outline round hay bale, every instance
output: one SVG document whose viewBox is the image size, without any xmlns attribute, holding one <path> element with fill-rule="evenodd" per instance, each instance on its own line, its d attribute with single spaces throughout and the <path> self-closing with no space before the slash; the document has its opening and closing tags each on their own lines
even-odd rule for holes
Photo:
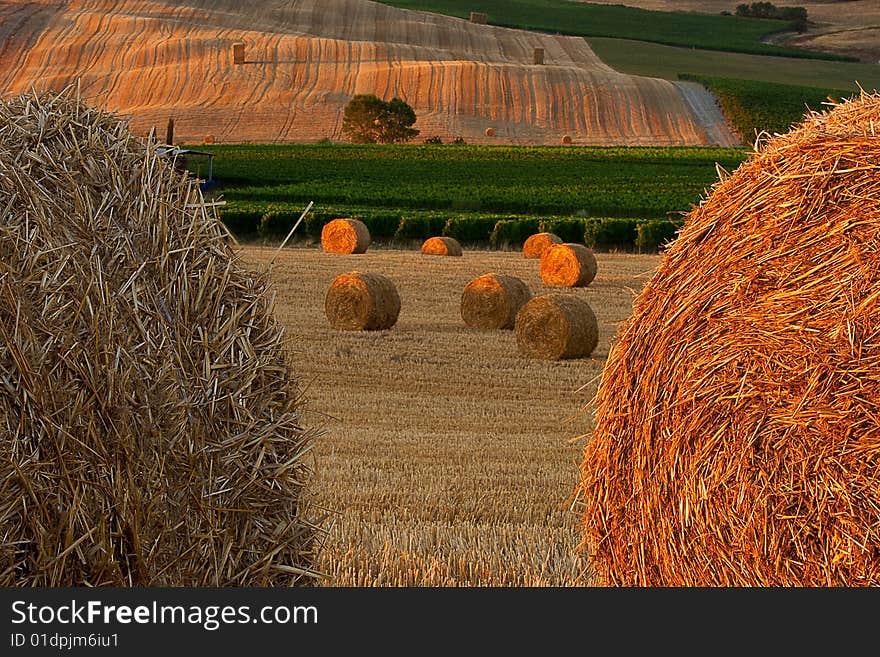
<svg viewBox="0 0 880 657">
<path fill-rule="evenodd" d="M 564 135 L 562 138 L 562 143 L 566 145 L 568 145 L 572 143 L 572 139 L 570 135 Z"/>
<path fill-rule="evenodd" d="M 806 117 L 788 132 L 764 141 L 730 176 L 716 183 L 705 200 L 689 213 L 684 226 L 634 304 L 631 318 L 618 330 L 597 391 L 595 429 L 585 448 L 579 491 L 583 506 L 584 542 L 600 584 L 631 586 L 877 586 L 880 582 L 880 419 L 880 293 L 880 138 L 880 95 L 863 95 Z"/>
<path fill-rule="evenodd" d="M 449 237 L 431 237 L 424 242 L 421 248 L 421 253 L 429 255 L 452 256 L 462 256 L 462 249 L 460 244 L 456 239 Z"/>
<path fill-rule="evenodd" d="M 215 138 L 213 134 L 209 134 L 204 137 L 203 142 L 203 143 L 208 145 L 216 143 L 215 142 Z"/>
<path fill-rule="evenodd" d="M 487 127 L 485 131 L 485 135 L 489 137 L 490 137 L 494 136 L 496 132 L 494 128 L 492 127 Z"/>
<path fill-rule="evenodd" d="M 392 280 L 382 274 L 355 272 L 338 275 L 328 288 L 325 299 L 325 314 L 332 328 L 347 330 L 382 330 L 391 328 L 397 321 L 401 305 L 399 294 Z"/>
<path fill-rule="evenodd" d="M 528 258 L 540 258 L 544 250 L 550 245 L 563 243 L 562 239 L 558 236 L 549 232 L 541 232 L 530 236 L 526 239 L 523 245 L 523 257 Z"/>
<path fill-rule="evenodd" d="M 57 94 L 25 95 L 0 101 L 0 346 L 0 479 L 3 489 L 0 511 L 0 584 L 5 587 L 132 586 L 155 587 L 288 586 L 313 580 L 316 522 L 302 494 L 311 470 L 304 457 L 314 437 L 303 425 L 298 379 L 290 368 L 280 326 L 273 317 L 268 276 L 245 269 L 200 193 L 197 179 L 179 172 L 157 155 L 155 142 L 144 142 L 130 132 L 126 121 L 88 106 L 70 90 Z"/>
<path fill-rule="evenodd" d="M 351 218 L 339 218 L 329 222 L 322 228 L 321 237 L 321 243 L 325 253 L 346 254 L 358 254 L 365 253 L 371 243 L 371 238 L 368 228 L 362 221 Z"/>
<path fill-rule="evenodd" d="M 488 273 L 472 280 L 465 286 L 461 298 L 461 316 L 467 326 L 478 329 L 513 329 L 518 311 L 533 296 L 527 284 L 519 278 L 495 273 Z"/>
<path fill-rule="evenodd" d="M 546 285 L 553 287 L 581 287 L 589 285 L 595 277 L 597 270 L 597 261 L 592 251 L 584 245 L 573 243 L 549 244 L 542 252 L 540 258 L 540 271 L 542 279 Z"/>
<path fill-rule="evenodd" d="M 572 294 L 550 292 L 533 298 L 521 308 L 516 317 L 515 326 L 515 335 L 519 351 L 522 355 L 532 358 L 555 360 L 586 357 L 592 353 L 598 344 L 598 324 L 596 316 L 588 302 Z"/>
</svg>

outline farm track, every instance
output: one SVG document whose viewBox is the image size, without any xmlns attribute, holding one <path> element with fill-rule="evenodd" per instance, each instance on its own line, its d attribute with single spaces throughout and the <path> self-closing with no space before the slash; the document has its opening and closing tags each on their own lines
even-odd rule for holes
<svg viewBox="0 0 880 657">
<path fill-rule="evenodd" d="M 524 259 L 519 252 L 467 251 L 460 257 L 425 256 L 418 252 L 373 246 L 365 255 L 331 255 L 314 248 L 285 248 L 270 273 L 277 296 L 275 315 L 286 326 L 293 366 L 304 386 L 310 410 L 304 421 L 324 431 L 315 448 L 315 504 L 332 511 L 333 524 L 319 563 L 329 586 L 563 586 L 585 584 L 583 555 L 576 553 L 580 533 L 577 515 L 570 507 L 584 443 L 571 440 L 589 431 L 592 423 L 580 410 L 594 392 L 617 323 L 630 315 L 632 299 L 660 260 L 657 256 L 597 253 L 599 272 L 590 287 L 566 291 L 587 298 L 600 320 L 600 344 L 590 359 L 554 362 L 526 360 L 518 355 L 513 332 L 469 330 L 460 318 L 460 292 L 473 277 L 493 271 L 521 277 L 536 295 L 549 290 L 541 282 L 537 260 Z M 323 298 L 334 276 L 355 269 L 385 274 L 396 283 L 403 303 L 398 323 L 389 331 L 365 332 L 331 330 L 323 312 Z M 247 265 L 264 271 L 277 248 L 248 246 L 240 251 Z"/>
<path fill-rule="evenodd" d="M 53 90 L 79 80 L 83 95 L 105 108 L 131 117 L 132 129 L 143 134 L 155 126 L 161 136 L 168 118 L 175 118 L 175 140 L 197 144 L 209 135 L 219 142 L 264 142 L 340 140 L 342 108 L 354 93 L 374 93 L 383 97 L 399 96 L 415 107 L 422 136 L 463 137 L 470 143 L 559 144 L 565 134 L 576 144 L 613 145 L 710 145 L 706 129 L 670 81 L 620 74 L 602 63 L 583 39 L 472 24 L 460 19 L 398 9 L 364 0 L 302 0 L 284 3 L 265 0 L 244 6 L 231 0 L 189 0 L 183 4 L 154 0 L 70 0 L 61 7 L 45 0 L 23 4 L 0 2 L 0 87 L 6 95 L 27 91 L 36 79 Z M 245 64 L 233 65 L 231 45 L 238 41 L 246 43 Z M 545 48 L 545 65 L 532 64 L 533 48 Z"/>
</svg>

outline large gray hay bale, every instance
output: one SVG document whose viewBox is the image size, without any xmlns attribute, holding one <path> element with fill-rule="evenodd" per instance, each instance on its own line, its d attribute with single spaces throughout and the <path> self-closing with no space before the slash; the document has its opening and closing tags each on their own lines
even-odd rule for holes
<svg viewBox="0 0 880 657">
<path fill-rule="evenodd" d="M 598 344 L 598 322 L 593 310 L 587 301 L 573 294 L 553 292 L 532 298 L 517 314 L 515 325 L 515 334 L 519 351 L 527 357 L 551 360 L 587 357 L 592 353 Z"/>
<path fill-rule="evenodd" d="M 461 299 L 460 310 L 462 318 L 468 327 L 480 329 L 513 329 L 517 313 L 522 306 L 531 298 L 532 294 L 527 284 L 519 278 L 495 273 L 489 273 L 471 280 L 464 288 Z"/>
<path fill-rule="evenodd" d="M 401 306 L 401 301 L 394 282 L 384 275 L 354 271 L 337 276 L 330 285 L 325 297 L 325 314 L 332 328 L 346 330 L 382 330 L 391 328 L 397 321 Z"/>
<path fill-rule="evenodd" d="M 205 205 L 196 180 L 175 170 L 156 155 L 156 144 L 133 137 L 124 121 L 92 108 L 69 91 L 54 95 L 27 95 L 0 101 L 0 454 L 0 585 L 28 587 L 111 586 L 288 586 L 313 581 L 317 528 L 303 494 L 311 473 L 304 459 L 315 435 L 303 427 L 299 384 L 286 359 L 281 328 L 273 317 L 266 275 L 249 271 L 236 259 L 227 233 Z"/>
</svg>

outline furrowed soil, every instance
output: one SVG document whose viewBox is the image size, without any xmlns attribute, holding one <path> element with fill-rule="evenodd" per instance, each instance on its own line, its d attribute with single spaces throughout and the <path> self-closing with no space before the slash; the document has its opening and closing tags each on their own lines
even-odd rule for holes
<svg viewBox="0 0 880 657">
<path fill-rule="evenodd" d="M 579 552 L 580 525 L 574 493 L 585 435 L 591 428 L 590 411 L 581 411 L 594 394 L 617 324 L 629 316 L 632 301 L 660 261 L 657 255 L 597 253 L 598 275 L 588 287 L 576 289 L 547 288 L 541 281 L 538 260 L 524 259 L 519 251 L 465 251 L 462 257 L 443 257 L 375 245 L 361 255 L 328 255 L 316 247 L 241 247 L 241 257 L 254 269 L 265 270 L 277 254 L 270 276 L 277 296 L 275 315 L 286 327 L 292 363 L 302 383 L 309 410 L 303 421 L 323 433 L 315 443 L 313 491 L 315 507 L 328 510 L 331 520 L 318 567 L 327 575 L 324 586 L 572 586 L 590 584 L 585 555 Z M 600 343 L 590 358 L 566 361 L 536 361 L 519 356 L 513 331 L 482 331 L 467 328 L 460 317 L 460 293 L 471 279 L 491 271 L 521 277 L 536 295 L 557 290 L 586 298 L 599 319 Z M 391 330 L 370 332 L 332 330 L 322 310 L 326 291 L 336 275 L 355 270 L 385 274 L 395 281 L 402 303 L 399 319 Z"/>
</svg>

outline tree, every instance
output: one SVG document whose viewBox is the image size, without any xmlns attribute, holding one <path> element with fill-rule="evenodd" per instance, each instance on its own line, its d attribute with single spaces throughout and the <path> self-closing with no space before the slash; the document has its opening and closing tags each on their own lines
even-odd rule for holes
<svg viewBox="0 0 880 657">
<path fill-rule="evenodd" d="M 395 97 L 388 103 L 371 94 L 369 95 L 357 95 L 345 106 L 342 129 L 354 143 L 395 143 L 407 141 L 421 132 L 411 127 L 416 121 L 415 111 L 404 101 Z"/>
</svg>

